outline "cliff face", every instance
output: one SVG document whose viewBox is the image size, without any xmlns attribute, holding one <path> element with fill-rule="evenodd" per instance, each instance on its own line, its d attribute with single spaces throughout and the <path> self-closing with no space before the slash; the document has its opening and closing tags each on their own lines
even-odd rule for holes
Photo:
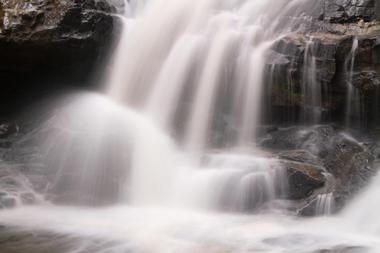
<svg viewBox="0 0 380 253">
<path fill-rule="evenodd" d="M 372 127 L 380 120 L 380 114 L 378 109 L 380 98 L 380 25 L 375 12 L 379 4 L 373 0 L 354 1 L 350 0 L 325 0 L 314 10 L 313 23 L 312 29 L 301 31 L 286 35 L 273 46 L 273 56 L 268 59 L 267 81 L 270 85 L 268 92 L 269 99 L 268 106 L 273 114 L 266 120 L 285 122 L 281 119 L 290 119 L 294 122 L 307 120 L 311 123 L 327 121 L 333 121 L 343 124 L 350 122 L 351 126 Z M 318 87 L 320 93 L 313 91 L 313 87 Z M 347 112 L 348 108 L 353 108 L 351 112 Z"/>
<path fill-rule="evenodd" d="M 375 20 L 375 0 L 362 0 L 358 1 L 346 0 L 324 0 L 326 1 L 321 1 L 323 6 L 323 10 L 322 14 L 324 19 L 329 22 L 334 23 L 342 23 L 353 22 L 358 21 L 362 19 L 367 22 Z"/>
<path fill-rule="evenodd" d="M 0 0 L 0 56 L 1 100 L 10 97 L 20 99 L 21 94 L 26 94 L 31 86 L 38 90 L 38 84 L 49 82 L 51 86 L 56 81 L 72 83 L 78 82 L 83 83 L 90 77 L 95 65 L 106 49 L 110 42 L 113 25 L 113 19 L 109 14 L 115 10 L 105 1 L 84 0 L 80 1 L 76 0 L 29 0 L 25 1 L 15 0 Z"/>
</svg>

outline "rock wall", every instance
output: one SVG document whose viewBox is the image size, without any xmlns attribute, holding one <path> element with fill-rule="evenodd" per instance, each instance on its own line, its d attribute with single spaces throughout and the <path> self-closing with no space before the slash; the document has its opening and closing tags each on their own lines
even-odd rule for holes
<svg viewBox="0 0 380 253">
<path fill-rule="evenodd" d="M 346 0 L 325 0 L 314 10 L 313 27 L 308 30 L 302 30 L 286 35 L 274 44 L 272 55 L 268 59 L 266 79 L 268 96 L 267 107 L 270 112 L 265 121 L 275 123 L 286 123 L 286 119 L 292 123 L 308 121 L 312 123 L 328 122 L 332 121 L 343 124 L 350 120 L 352 127 L 375 127 L 380 121 L 380 63 L 380 22 L 376 21 L 375 0 L 360 1 Z M 320 86 L 320 94 L 312 94 L 313 87 Z M 350 114 L 346 111 L 349 105 L 354 108 Z M 356 40 L 358 44 L 356 50 L 352 52 L 353 46 Z M 350 84 L 355 95 L 349 96 Z M 310 81 L 310 74 L 314 75 Z"/>
<path fill-rule="evenodd" d="M 115 11 L 105 0 L 81 0 L 69 0 L 65 1 L 57 0 L 0 0 L 0 78 L 2 84 L 0 88 L 0 98 L 2 102 L 11 102 L 8 107 L 0 109 L 0 114 L 7 113 L 13 108 L 18 106 L 14 103 L 20 99 L 22 104 L 35 91 L 39 97 L 42 91 L 58 83 L 65 83 L 71 85 L 78 83 L 86 83 L 93 72 L 96 65 L 104 56 L 111 39 L 112 32 L 114 25 L 114 19 L 109 14 Z"/>
<path fill-rule="evenodd" d="M 362 0 L 358 1 L 354 0 L 325 0 L 323 2 L 324 6 L 324 10 L 323 14 L 326 21 L 333 23 L 342 23 L 353 22 L 361 20 L 361 19 L 367 22 L 375 20 L 375 0 Z"/>
</svg>

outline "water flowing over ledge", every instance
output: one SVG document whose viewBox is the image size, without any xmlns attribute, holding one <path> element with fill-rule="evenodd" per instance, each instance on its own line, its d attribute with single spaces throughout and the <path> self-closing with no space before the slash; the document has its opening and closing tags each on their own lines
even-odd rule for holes
<svg viewBox="0 0 380 253">
<path fill-rule="evenodd" d="M 6 186 L 0 194 L 4 207 L 15 207 L 0 211 L 0 224 L 5 226 L 0 232 L 5 252 L 39 252 L 44 248 L 58 253 L 81 252 L 266 252 L 270 253 L 379 252 L 378 222 L 362 228 L 363 220 L 375 216 L 371 204 L 378 194 L 378 178 L 374 179 L 373 185 L 340 213 L 333 217 L 347 202 L 376 172 L 375 160 L 380 152 L 377 146 L 351 131 L 359 119 L 369 115 L 367 108 L 378 104 L 377 98 L 364 109 L 357 109 L 364 103 L 355 76 L 363 73 L 360 64 L 361 46 L 368 43 L 367 38 L 344 38 L 331 36 L 327 43 L 318 33 L 317 26 L 327 18 L 332 22 L 346 22 L 346 17 L 335 17 L 324 8 L 324 15 L 319 15 L 320 3 L 312 0 L 288 0 L 226 1 L 153 0 L 124 2 L 124 14 L 115 15 L 123 24 L 119 43 L 116 49 L 102 94 L 87 92 L 69 94 L 51 106 L 48 119 L 23 136 L 17 129 L 10 135 L 15 144 L 11 150 L 2 151 L 13 163 L 3 165 L 17 172 L 8 177 L 2 177 Z M 324 124 L 329 81 L 333 80 L 339 72 L 347 90 L 343 111 L 344 128 Z M 273 93 L 277 89 L 292 102 L 300 101 L 298 115 L 303 124 L 299 126 L 282 125 L 268 126 L 266 116 L 278 99 Z M 363 18 L 376 28 L 378 24 L 362 13 L 359 4 L 353 15 L 354 20 Z M 324 55 L 337 55 L 346 51 L 342 65 Z M 284 53 L 291 49 L 296 52 L 296 59 Z M 33 184 L 36 180 L 44 183 L 36 188 Z M 326 62 L 327 77 L 321 73 Z M 13 236 L 20 241 L 17 245 L 10 240 Z M 308 219 L 296 216 L 322 216 Z M 41 241 L 43 245 L 35 246 L 35 241 Z M 23 166 L 40 169 L 31 171 Z M 297 74 L 300 82 L 293 82 Z M 302 68 L 296 65 L 302 60 Z"/>
</svg>

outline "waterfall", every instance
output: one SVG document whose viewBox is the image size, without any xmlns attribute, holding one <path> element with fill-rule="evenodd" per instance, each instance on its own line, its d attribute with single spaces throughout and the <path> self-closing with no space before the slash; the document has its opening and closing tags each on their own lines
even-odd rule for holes
<svg viewBox="0 0 380 253">
<path fill-rule="evenodd" d="M 304 55 L 304 68 L 302 82 L 302 94 L 304 94 L 303 101 L 304 106 L 303 111 L 302 117 L 304 122 L 318 123 L 321 121 L 322 105 L 322 87 L 321 83 L 317 78 L 317 60 L 315 54 L 315 42 L 312 35 L 307 43 Z"/>
<path fill-rule="evenodd" d="M 334 210 L 334 197 L 332 193 L 327 193 L 329 194 L 321 194 L 317 196 L 316 211 L 316 215 L 329 215 L 333 214 Z"/>
<path fill-rule="evenodd" d="M 226 1 L 153 0 L 125 2 L 125 14 L 119 17 L 124 27 L 107 76 L 106 96 L 90 94 L 77 95 L 60 105 L 54 117 L 41 130 L 41 145 L 44 151 L 44 162 L 51 170 L 52 183 L 47 191 L 60 197 L 55 202 L 97 205 L 125 203 L 135 206 L 184 206 L 192 208 L 246 212 L 266 206 L 286 195 L 287 183 L 284 170 L 277 160 L 256 147 L 256 134 L 261 118 L 266 60 L 273 44 L 290 27 L 296 27 L 296 22 L 288 18 L 288 13 L 302 13 L 309 0 L 280 1 L 276 2 L 265 0 L 255 1 Z"/>
<path fill-rule="evenodd" d="M 50 184 L 45 189 L 41 205 L 25 206 L 11 210 L 1 210 L 0 221 L 3 245 L 11 252 L 113 253 L 130 252 L 163 253 L 230 252 L 253 253 L 380 252 L 379 223 L 372 220 L 377 220 L 380 176 L 366 192 L 338 217 L 331 217 L 339 203 L 334 202 L 346 196 L 345 188 L 331 181 L 336 179 L 329 173 L 335 163 L 343 164 L 346 170 L 354 170 L 345 161 L 352 152 L 367 174 L 365 146 L 342 135 L 330 135 L 334 128 L 303 127 L 293 133 L 293 127 L 273 130 L 273 142 L 283 150 L 271 153 L 258 146 L 258 134 L 265 105 L 272 98 L 264 98 L 265 93 L 280 82 L 275 64 L 267 62 L 275 42 L 286 33 L 293 32 L 310 21 L 304 13 L 322 2 L 311 0 L 125 0 L 125 14 L 117 16 L 123 25 L 119 42 L 109 67 L 103 94 L 85 92 L 66 95 L 55 107 L 48 120 L 21 144 L 36 140 L 41 157 L 33 157 L 46 169 Z M 318 77 L 318 59 L 315 39 L 311 36 L 305 50 L 301 89 L 305 106 L 302 117 L 309 123 L 321 122 L 323 82 Z M 353 102 L 356 98 L 353 82 L 354 65 L 358 42 L 355 38 L 346 67 L 348 86 L 346 122 L 349 126 L 356 111 Z M 19 197 L 14 191 L 15 182 L 10 181 L 7 197 Z M 294 216 L 303 212 L 307 215 L 312 212 L 322 217 L 306 219 Z M 30 186 L 22 178 L 15 183 L 23 186 L 23 191 L 29 191 Z M 298 86 L 288 81 L 291 96 Z M 269 67 L 270 84 L 263 82 Z M 335 195 L 335 186 L 343 188 Z"/>
<path fill-rule="evenodd" d="M 353 79 L 354 75 L 355 59 L 359 43 L 357 38 L 354 38 L 353 41 L 351 50 L 345 62 L 345 70 L 347 81 L 347 87 L 346 108 L 345 121 L 346 127 L 350 127 L 354 124 L 353 119 L 356 122 L 360 122 L 361 114 L 361 99 L 359 90 L 354 86 Z"/>
<path fill-rule="evenodd" d="M 133 203 L 163 203 L 161 197 L 155 201 L 141 196 L 148 186 L 152 193 L 167 192 L 166 202 L 178 203 L 177 199 L 194 199 L 194 195 L 200 198 L 197 205 L 238 210 L 249 209 L 274 199 L 284 194 L 282 190 L 276 190 L 277 185 L 283 185 L 284 178 L 278 177 L 280 168 L 275 161 L 255 155 L 255 141 L 257 128 L 260 123 L 264 75 L 267 55 L 274 41 L 280 37 L 284 24 L 279 22 L 272 22 L 271 17 L 283 18 L 291 27 L 295 21 L 286 19 L 288 13 L 294 11 L 302 12 L 299 7 L 309 1 L 281 1 L 275 4 L 271 1 L 262 0 L 254 3 L 247 1 L 224 1 L 210 0 L 199 2 L 183 0 L 154 0 L 138 6 L 132 4 L 129 10 L 136 10 L 123 19 L 124 29 L 116 54 L 107 87 L 109 96 L 112 100 L 138 113 L 174 143 L 176 150 L 172 157 L 182 156 L 180 164 L 170 164 L 166 162 L 158 167 L 159 161 L 150 157 L 159 155 L 161 147 L 139 148 L 134 152 L 142 155 L 134 155 L 130 164 L 129 193 Z M 230 151 L 223 151 L 227 147 L 234 150 L 234 159 L 241 160 L 230 167 L 220 164 L 216 167 L 204 162 L 204 157 L 214 156 L 212 149 L 218 148 L 225 164 L 230 162 Z M 252 155 L 250 169 L 240 167 L 247 152 Z M 221 199 L 224 191 L 231 187 L 235 188 L 237 196 Z M 187 195 L 186 187 L 203 189 L 203 193 Z M 248 191 L 255 192 L 252 197 L 245 197 Z M 217 183 L 220 192 L 214 190 L 212 186 Z M 203 204 L 203 199 L 208 199 L 209 204 Z M 150 182 L 151 177 L 159 180 Z M 194 179 L 185 181 L 185 177 Z M 171 171 L 168 175 L 163 171 Z M 151 141 L 157 137 L 151 136 Z M 157 148 L 156 152 L 151 148 Z"/>
<path fill-rule="evenodd" d="M 220 125 L 225 125 L 224 129 L 234 145 L 246 148 L 254 145 L 255 133 L 260 118 L 265 61 L 268 52 L 275 39 L 279 37 L 283 24 L 271 21 L 270 17 L 284 18 L 284 23 L 289 22 L 285 18 L 286 14 L 309 1 L 281 1 L 275 5 L 270 1 L 259 1 L 255 3 L 244 1 L 221 1 L 209 0 L 201 2 L 157 0 L 149 2 L 142 13 L 132 21 L 128 31 L 129 39 L 121 44 L 118 55 L 115 65 L 115 70 L 109 83 L 109 95 L 115 99 L 151 115 L 167 131 L 172 135 L 182 133 L 177 139 L 182 141 L 181 145 L 194 152 L 206 149 L 214 144 L 213 135 L 216 129 L 220 129 Z M 162 10 L 161 5 L 167 5 L 168 9 Z M 118 80 L 113 77 L 122 76 Z"/>
</svg>

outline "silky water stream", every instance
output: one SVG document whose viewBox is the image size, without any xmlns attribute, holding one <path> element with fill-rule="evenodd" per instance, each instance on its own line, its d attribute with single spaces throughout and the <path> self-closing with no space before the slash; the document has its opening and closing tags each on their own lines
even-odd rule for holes
<svg viewBox="0 0 380 253">
<path fill-rule="evenodd" d="M 376 208 L 374 198 L 378 191 L 378 180 L 343 213 L 333 217 L 297 218 L 278 207 L 278 203 L 287 190 L 285 174 L 275 157 L 261 150 L 255 143 L 260 116 L 264 69 L 268 50 L 275 40 L 304 20 L 287 19 L 290 13 L 296 16 L 313 7 L 313 1 L 301 0 L 201 0 L 153 0 L 127 3 L 126 17 L 121 17 L 124 25 L 119 45 L 115 53 L 104 94 L 83 93 L 71 95 L 55 107 L 56 113 L 36 133 L 43 163 L 51 182 L 46 190 L 54 200 L 42 200 L 35 206 L 21 206 L 0 212 L 0 224 L 4 226 L 0 232 L 2 244 L 0 252 L 99 253 L 139 252 L 160 253 L 188 253 L 260 252 L 273 253 L 380 252 L 380 225 L 376 220 Z M 318 200 L 318 214 L 328 215 L 332 208 L 331 195 L 321 195 Z"/>
</svg>

